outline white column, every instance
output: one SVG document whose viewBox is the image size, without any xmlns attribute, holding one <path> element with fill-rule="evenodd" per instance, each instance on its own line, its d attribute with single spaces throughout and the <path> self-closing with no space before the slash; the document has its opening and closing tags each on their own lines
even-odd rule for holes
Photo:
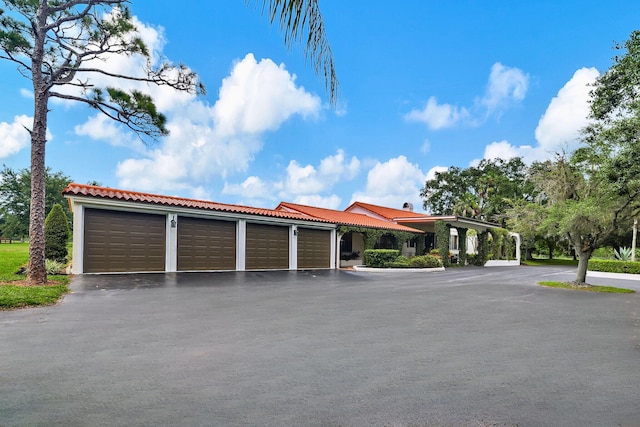
<svg viewBox="0 0 640 427">
<path fill-rule="evenodd" d="M 339 260 L 337 259 L 339 254 L 336 246 L 339 245 L 339 241 L 340 237 L 339 237 L 336 229 L 332 229 L 331 232 L 331 245 L 330 268 L 332 269 L 336 269 L 336 265 L 339 265 Z"/>
<path fill-rule="evenodd" d="M 298 229 L 297 225 L 292 225 L 289 229 L 289 270 L 296 270 L 298 263 L 297 264 L 298 253 L 297 249 L 298 247 L 298 243 L 297 239 L 298 235 Z"/>
<path fill-rule="evenodd" d="M 241 219 L 237 221 L 236 238 L 236 271 L 245 271 L 246 267 L 246 220 Z"/>
<path fill-rule="evenodd" d="M 83 205 L 73 202 L 73 233 L 72 274 L 82 274 L 84 270 L 83 269 L 84 243 L 84 216 L 85 210 Z"/>
<path fill-rule="evenodd" d="M 179 219 L 177 213 L 167 213 L 166 226 L 165 261 L 165 272 L 173 272 L 177 271 L 177 229 Z"/>
<path fill-rule="evenodd" d="M 516 252 L 516 261 L 521 262 L 521 239 L 519 233 L 510 233 L 511 236 L 515 238 Z"/>
</svg>

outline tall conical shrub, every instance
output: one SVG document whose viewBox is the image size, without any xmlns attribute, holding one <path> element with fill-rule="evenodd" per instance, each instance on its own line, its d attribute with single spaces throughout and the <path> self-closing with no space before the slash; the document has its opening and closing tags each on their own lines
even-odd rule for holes
<svg viewBox="0 0 640 427">
<path fill-rule="evenodd" d="M 45 221 L 45 258 L 65 263 L 68 254 L 67 243 L 70 236 L 70 232 L 66 215 L 62 208 L 59 204 L 54 204 Z"/>
</svg>

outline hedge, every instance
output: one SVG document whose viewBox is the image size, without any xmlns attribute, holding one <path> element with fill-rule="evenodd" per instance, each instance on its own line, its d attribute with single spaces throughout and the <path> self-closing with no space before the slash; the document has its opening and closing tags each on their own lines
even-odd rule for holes
<svg viewBox="0 0 640 427">
<path fill-rule="evenodd" d="M 392 249 L 368 249 L 364 251 L 364 264 L 368 267 L 373 267 L 380 268 L 385 267 L 385 264 L 392 262 L 394 262 L 399 255 L 400 251 Z"/>
<path fill-rule="evenodd" d="M 620 273 L 640 274 L 640 262 L 636 261 L 624 261 L 612 260 L 594 259 L 590 259 L 588 263 L 588 270 L 593 271 Z"/>
</svg>

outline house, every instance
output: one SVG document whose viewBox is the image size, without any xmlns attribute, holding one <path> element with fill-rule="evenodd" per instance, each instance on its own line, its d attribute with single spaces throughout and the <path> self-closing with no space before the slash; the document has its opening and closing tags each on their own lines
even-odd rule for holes
<svg viewBox="0 0 640 427">
<path fill-rule="evenodd" d="M 467 238 L 465 246 L 468 254 L 474 254 L 476 246 L 476 236 L 466 236 L 466 231 L 471 229 L 478 233 L 482 233 L 494 228 L 500 228 L 498 224 L 475 219 L 458 216 L 435 216 L 414 212 L 412 203 L 404 203 L 402 210 L 360 202 L 354 202 L 344 211 L 355 213 L 359 213 L 383 220 L 407 226 L 424 231 L 424 242 L 423 246 L 427 251 L 436 247 L 435 226 L 436 221 L 444 221 L 450 228 L 450 251 L 456 259 L 459 255 L 459 230 L 463 231 Z M 415 255 L 416 247 L 415 242 L 409 242 L 403 249 L 403 253 L 408 256 Z M 517 242 L 517 258 L 519 264 L 519 235 L 513 234 Z"/>
<path fill-rule="evenodd" d="M 365 247 L 397 247 L 403 244 L 403 253 L 410 255 L 415 253 L 416 242 L 433 242 L 433 224 L 441 218 L 453 227 L 464 227 L 484 230 L 495 225 L 458 217 L 439 217 L 357 202 L 342 211 L 282 202 L 274 210 L 72 183 L 63 192 L 70 204 L 73 215 L 73 274 L 149 272 L 333 269 L 362 262 Z"/>
</svg>

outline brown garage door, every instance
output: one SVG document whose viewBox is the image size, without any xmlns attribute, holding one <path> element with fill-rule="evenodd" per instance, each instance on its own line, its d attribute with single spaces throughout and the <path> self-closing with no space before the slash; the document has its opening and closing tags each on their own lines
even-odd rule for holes
<svg viewBox="0 0 640 427">
<path fill-rule="evenodd" d="M 261 269 L 289 269 L 289 227 L 248 223 L 246 229 L 246 269 L 250 270 Z"/>
<path fill-rule="evenodd" d="M 177 267 L 179 271 L 236 270 L 236 223 L 231 221 L 212 220 L 198 218 L 178 217 L 178 262 Z"/>
<path fill-rule="evenodd" d="M 305 228 L 298 228 L 297 246 L 298 260 L 298 269 L 319 268 L 330 268 L 331 254 L 331 231 Z"/>
<path fill-rule="evenodd" d="M 166 217 L 162 215 L 145 214 L 97 209 L 86 209 L 84 220 L 84 271 L 88 273 L 103 272 L 165 271 L 165 247 Z"/>
</svg>

